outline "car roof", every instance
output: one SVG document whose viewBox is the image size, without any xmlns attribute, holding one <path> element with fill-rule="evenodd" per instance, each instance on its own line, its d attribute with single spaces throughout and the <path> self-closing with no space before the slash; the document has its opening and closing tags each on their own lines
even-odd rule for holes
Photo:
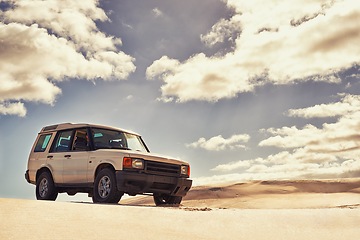
<svg viewBox="0 0 360 240">
<path fill-rule="evenodd" d="M 48 132 L 52 132 L 62 130 L 79 128 L 90 127 L 106 129 L 111 130 L 120 131 L 124 132 L 129 133 L 140 136 L 139 134 L 132 131 L 127 130 L 110 126 L 96 124 L 82 123 L 58 123 L 60 124 L 56 124 L 43 127 L 40 133 Z"/>
</svg>

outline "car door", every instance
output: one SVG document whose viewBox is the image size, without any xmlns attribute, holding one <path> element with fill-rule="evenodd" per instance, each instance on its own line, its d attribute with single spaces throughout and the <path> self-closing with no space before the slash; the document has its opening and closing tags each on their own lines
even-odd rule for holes
<svg viewBox="0 0 360 240">
<path fill-rule="evenodd" d="M 51 154 L 48 162 L 52 163 L 54 175 L 54 179 L 58 179 L 54 182 L 71 185 L 76 184 L 87 183 L 87 168 L 89 156 L 88 145 L 87 131 L 86 127 L 81 129 L 78 129 L 59 131 L 55 140 Z"/>
<path fill-rule="evenodd" d="M 50 167 L 52 171 L 53 177 L 55 183 L 60 183 L 60 184 L 64 183 L 63 177 L 64 161 L 68 156 L 70 151 L 71 141 L 73 133 L 73 130 L 63 130 L 65 131 L 61 131 L 57 132 L 57 133 L 50 151 L 47 157 L 47 162 Z"/>
</svg>

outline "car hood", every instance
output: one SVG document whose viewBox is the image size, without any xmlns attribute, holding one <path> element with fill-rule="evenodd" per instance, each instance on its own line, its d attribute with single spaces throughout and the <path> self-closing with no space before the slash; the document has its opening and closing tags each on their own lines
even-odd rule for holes
<svg viewBox="0 0 360 240">
<path fill-rule="evenodd" d="M 166 163 L 176 164 L 179 165 L 183 164 L 188 165 L 188 163 L 183 161 L 166 156 L 154 153 L 136 152 L 132 152 L 128 154 L 130 155 L 128 156 L 135 158 L 141 158 L 145 160 L 161 162 Z"/>
</svg>

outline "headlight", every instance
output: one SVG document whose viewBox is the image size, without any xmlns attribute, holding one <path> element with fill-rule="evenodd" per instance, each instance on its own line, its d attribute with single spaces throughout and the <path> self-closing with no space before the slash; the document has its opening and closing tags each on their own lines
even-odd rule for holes
<svg viewBox="0 0 360 240">
<path fill-rule="evenodd" d="M 191 176 L 190 175 L 190 166 L 184 165 L 182 165 L 181 168 L 181 175 Z"/>
<path fill-rule="evenodd" d="M 139 169 L 144 169 L 144 161 L 141 159 L 133 159 L 132 162 L 132 168 Z"/>
<path fill-rule="evenodd" d="M 144 160 L 142 159 L 128 157 L 124 157 L 123 160 L 123 168 L 132 169 L 144 169 Z"/>
</svg>

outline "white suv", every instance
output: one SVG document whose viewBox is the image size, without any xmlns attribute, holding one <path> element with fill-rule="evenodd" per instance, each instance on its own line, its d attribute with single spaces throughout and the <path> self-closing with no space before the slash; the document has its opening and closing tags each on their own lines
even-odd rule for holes
<svg viewBox="0 0 360 240">
<path fill-rule="evenodd" d="M 87 193 L 95 203 L 118 203 L 125 192 L 130 195 L 143 194 L 152 194 L 156 205 L 169 204 L 179 204 L 190 189 L 193 181 L 189 179 L 190 173 L 190 167 L 188 163 L 182 161 L 151 154 L 140 135 L 129 131 L 113 127 L 89 124 L 78 124 L 65 123 L 44 127 L 38 135 L 30 153 L 28 161 L 28 169 L 25 174 L 26 180 L 32 184 L 36 184 L 36 199 L 41 200 L 56 200 L 58 193 L 65 192 L 71 196 L 79 192 Z"/>
</svg>

